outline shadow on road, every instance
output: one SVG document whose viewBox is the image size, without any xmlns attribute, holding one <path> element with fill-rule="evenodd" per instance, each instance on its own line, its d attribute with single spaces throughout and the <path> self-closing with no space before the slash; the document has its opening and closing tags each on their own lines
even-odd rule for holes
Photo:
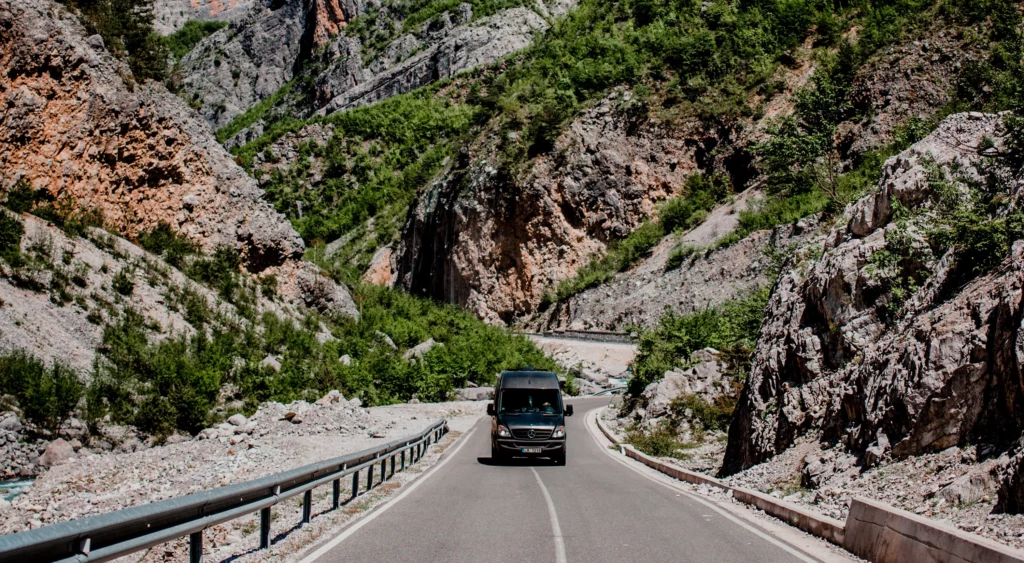
<svg viewBox="0 0 1024 563">
<path fill-rule="evenodd" d="M 489 466 L 523 466 L 554 465 L 554 460 L 547 458 L 539 458 L 533 457 L 496 459 L 491 457 L 477 457 L 478 464 Z"/>
</svg>

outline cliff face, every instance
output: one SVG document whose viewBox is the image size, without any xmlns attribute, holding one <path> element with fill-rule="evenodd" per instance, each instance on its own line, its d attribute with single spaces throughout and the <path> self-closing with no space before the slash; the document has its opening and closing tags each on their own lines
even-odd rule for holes
<svg viewBox="0 0 1024 563">
<path fill-rule="evenodd" d="M 188 20 L 199 20 L 236 21 L 244 17 L 252 6 L 258 3 L 253 0 L 155 0 L 153 4 L 154 22 L 154 30 L 161 34 L 166 35 L 180 29 Z"/>
<path fill-rule="evenodd" d="M 1024 430 L 1024 381 L 1021 376 L 1020 330 L 1024 312 L 1024 243 L 1016 242 L 1009 258 L 993 271 L 963 284 L 956 275 L 956 258 L 951 252 L 934 256 L 925 241 L 925 226 L 938 205 L 935 174 L 942 173 L 966 185 L 981 179 L 987 164 L 980 147 L 1004 134 L 999 115 L 958 114 L 945 119 L 931 135 L 886 163 L 878 190 L 847 208 L 843 222 L 827 235 L 823 257 L 808 268 L 788 272 L 778 282 L 768 306 L 749 376 L 730 434 L 723 472 L 730 473 L 758 464 L 787 448 L 801 435 L 819 429 L 827 442 L 840 443 L 861 454 L 868 467 L 887 456 L 901 457 L 935 451 L 969 442 L 1002 451 Z M 901 274 L 924 282 L 901 306 L 879 271 L 879 252 L 892 250 L 893 241 L 904 241 L 913 251 Z M 1017 197 L 1020 183 L 1010 179 L 1010 198 Z M 904 212 L 918 219 L 906 221 Z"/>
<path fill-rule="evenodd" d="M 655 203 L 677 193 L 691 173 L 712 161 L 711 150 L 728 131 L 708 131 L 698 124 L 667 132 L 651 122 L 640 128 L 617 108 L 630 99 L 627 92 L 612 94 L 569 125 L 550 154 L 539 156 L 526 176 L 518 179 L 495 167 L 495 148 L 487 145 L 470 147 L 460 162 L 424 194 L 405 227 L 400 248 L 396 251 L 397 283 L 409 291 L 463 305 L 490 322 L 507 322 L 535 311 L 548 287 L 574 274 L 613 239 L 624 237 L 654 214 Z"/>
<path fill-rule="evenodd" d="M 202 41 L 181 62 L 183 94 L 198 105 L 200 114 L 216 128 L 222 127 L 253 105 L 271 96 L 294 77 L 302 62 L 339 32 L 349 20 L 365 10 L 364 3 L 354 0 L 290 0 L 282 3 L 266 2 L 253 6 L 247 16 Z"/>
<path fill-rule="evenodd" d="M 241 250 L 250 269 L 260 270 L 301 256 L 304 245 L 284 217 L 261 201 L 262 191 L 215 141 L 204 124 L 182 101 L 158 85 L 133 83 L 126 68 L 107 53 L 99 36 L 83 39 L 83 30 L 72 16 L 48 17 L 48 11 L 64 12 L 58 5 L 24 0 L 8 0 L 0 3 L 0 146 L 0 168 L 4 169 L 3 188 L 9 188 L 21 179 L 59 198 L 70 198 L 79 209 L 99 209 L 108 223 L 129 237 L 164 222 L 208 249 L 225 244 Z"/>
</svg>

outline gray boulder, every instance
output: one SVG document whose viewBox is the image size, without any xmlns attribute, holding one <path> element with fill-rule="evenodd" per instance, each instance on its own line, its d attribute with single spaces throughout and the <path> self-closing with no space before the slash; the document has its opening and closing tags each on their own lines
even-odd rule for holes
<svg viewBox="0 0 1024 563">
<path fill-rule="evenodd" d="M 70 443 L 60 438 L 58 438 L 47 445 L 46 449 L 38 461 L 39 465 L 48 468 L 65 462 L 74 457 L 75 453 L 74 449 Z"/>
</svg>

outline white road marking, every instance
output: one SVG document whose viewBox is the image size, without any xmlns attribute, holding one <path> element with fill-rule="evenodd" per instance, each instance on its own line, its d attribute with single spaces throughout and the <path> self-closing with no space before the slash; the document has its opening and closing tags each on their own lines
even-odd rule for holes
<svg viewBox="0 0 1024 563">
<path fill-rule="evenodd" d="M 554 538 L 556 550 L 556 563 L 566 563 L 567 560 L 564 542 L 554 503 L 538 472 L 532 467 L 530 467 L 540 487 L 546 502 L 551 522 Z"/>
<path fill-rule="evenodd" d="M 744 528 L 752 533 L 784 550 L 805 563 L 817 563 L 817 560 L 811 558 L 795 548 L 765 533 L 757 528 L 729 513 L 708 501 L 693 493 L 666 482 L 649 474 L 638 467 L 624 455 L 617 455 L 607 448 L 603 446 L 597 434 L 600 430 L 595 430 L 598 407 L 589 411 L 585 422 L 589 432 L 599 446 L 608 456 L 632 470 L 654 482 L 673 490 L 677 491 L 717 512 L 731 521 Z M 592 424 L 590 421 L 591 417 L 595 419 Z"/>
<path fill-rule="evenodd" d="M 476 429 L 475 425 L 472 430 L 459 438 L 461 442 L 450 454 L 434 466 L 426 473 L 413 481 L 402 493 L 379 507 L 351 526 L 339 535 L 300 561 L 300 563 L 312 563 L 326 554 L 354 533 L 396 504 L 418 487 L 454 457 L 469 441 Z"/>
</svg>

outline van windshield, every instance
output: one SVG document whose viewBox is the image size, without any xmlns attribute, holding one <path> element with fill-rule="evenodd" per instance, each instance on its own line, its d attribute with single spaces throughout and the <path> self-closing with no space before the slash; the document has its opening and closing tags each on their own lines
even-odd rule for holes
<svg viewBox="0 0 1024 563">
<path fill-rule="evenodd" d="M 557 415 L 562 413 L 559 397 L 559 391 L 554 389 L 507 389 L 502 391 L 500 399 L 500 412 L 508 414 L 533 413 Z"/>
</svg>

